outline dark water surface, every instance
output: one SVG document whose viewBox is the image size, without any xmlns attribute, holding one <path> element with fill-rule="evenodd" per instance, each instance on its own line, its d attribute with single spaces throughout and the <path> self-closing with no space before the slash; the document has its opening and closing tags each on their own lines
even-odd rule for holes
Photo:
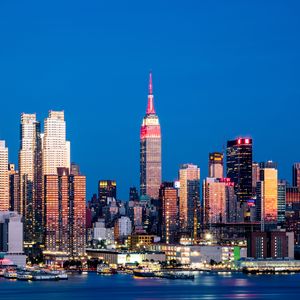
<svg viewBox="0 0 300 300">
<path fill-rule="evenodd" d="M 68 281 L 48 282 L 24 282 L 4 279 L 0 277 L 0 300 L 12 300 L 16 299 L 25 300 L 47 300 L 52 299 L 57 300 L 80 299 L 121 299 L 125 300 L 130 299 L 279 299 L 283 300 L 296 299 L 300 299 L 300 274 L 288 275 L 259 275 L 229 274 L 224 275 L 201 273 L 203 274 L 197 274 L 194 281 L 186 280 L 173 280 L 153 278 L 136 278 L 129 275 L 122 275 L 102 276 L 95 274 L 70 276 Z"/>
</svg>

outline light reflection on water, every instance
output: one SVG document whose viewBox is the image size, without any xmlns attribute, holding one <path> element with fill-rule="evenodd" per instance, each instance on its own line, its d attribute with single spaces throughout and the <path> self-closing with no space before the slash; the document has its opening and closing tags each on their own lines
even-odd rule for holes
<svg viewBox="0 0 300 300">
<path fill-rule="evenodd" d="M 284 296 L 290 299 L 298 299 L 300 292 L 300 275 L 274 276 L 249 276 L 242 274 L 218 274 L 200 273 L 195 276 L 195 280 L 172 280 L 157 278 L 135 278 L 129 275 L 101 276 L 94 274 L 90 274 L 86 276 L 75 275 L 70 277 L 69 281 L 49 282 L 30 282 L 10 281 L 0 278 L 0 299 L 15 300 L 46 300 L 91 299 L 95 300 L 100 299 L 120 299 L 125 300 L 129 299 L 144 300 L 169 299 L 180 300 L 185 299 L 189 300 L 196 299 L 282 299 Z"/>
</svg>

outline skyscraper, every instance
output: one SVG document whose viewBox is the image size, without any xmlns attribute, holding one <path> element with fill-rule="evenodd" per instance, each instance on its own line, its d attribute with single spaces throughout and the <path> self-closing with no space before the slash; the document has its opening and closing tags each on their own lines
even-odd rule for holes
<svg viewBox="0 0 300 300">
<path fill-rule="evenodd" d="M 243 215 L 245 220 L 248 218 L 246 213 L 248 210 L 247 201 L 252 198 L 252 139 L 248 138 L 239 138 L 227 142 L 227 153 L 226 157 L 227 173 L 227 177 L 231 179 L 234 184 L 235 192 Z"/>
<path fill-rule="evenodd" d="M 286 203 L 286 182 L 284 181 L 279 181 L 278 184 L 278 199 L 277 204 L 278 218 L 278 222 L 279 224 L 283 224 L 285 221 Z"/>
<path fill-rule="evenodd" d="M 44 125 L 43 148 L 43 175 L 53 175 L 57 174 L 57 168 L 62 167 L 70 169 L 70 142 L 66 140 L 66 123 L 64 119 L 64 111 L 49 111 L 49 116 L 45 120 Z"/>
<path fill-rule="evenodd" d="M 20 136 L 19 164 L 20 190 L 20 212 L 24 218 L 24 242 L 42 242 L 42 235 L 43 231 L 42 224 L 42 165 L 42 157 L 41 140 L 40 123 L 36 121 L 36 114 L 29 114 L 21 113 Z"/>
<path fill-rule="evenodd" d="M 161 202 L 162 210 L 162 238 L 164 242 L 168 244 L 171 243 L 175 243 L 177 235 L 178 229 L 178 189 L 174 187 L 174 182 L 163 182 L 160 187 L 159 196 Z"/>
<path fill-rule="evenodd" d="M 153 198 L 157 199 L 159 195 L 159 190 L 161 182 L 161 130 L 158 117 L 156 114 L 153 101 L 153 96 L 152 73 L 150 73 L 149 82 L 149 87 L 148 104 L 145 117 L 144 116 L 140 131 L 140 192 L 141 196 L 147 195 Z"/>
<path fill-rule="evenodd" d="M 197 236 L 198 222 L 200 203 L 200 169 L 197 165 L 189 164 L 184 164 L 180 167 L 179 174 L 180 187 L 179 194 L 179 219 L 180 227 L 181 231 L 189 233 L 191 237 L 196 238 Z"/>
<path fill-rule="evenodd" d="M 261 220 L 263 230 L 265 224 L 276 224 L 278 215 L 278 170 L 271 166 L 269 168 L 268 165 L 263 165 L 266 167 L 260 169 L 260 180 L 257 184 L 257 204 L 258 220 Z"/>
<path fill-rule="evenodd" d="M 209 153 L 209 176 L 207 177 L 214 178 L 222 178 L 224 177 L 223 170 L 223 153 L 217 152 L 212 152 L 214 153 Z"/>
<path fill-rule="evenodd" d="M 292 183 L 294 187 L 300 187 L 300 163 L 295 163 L 293 164 L 292 175 Z"/>
<path fill-rule="evenodd" d="M 5 141 L 1 140 L 0 141 L 0 211 L 8 211 L 9 209 L 9 180 L 8 161 L 8 149 L 5 145 Z"/>
<path fill-rule="evenodd" d="M 20 181 L 19 172 L 15 169 L 15 165 L 13 164 L 9 164 L 8 171 L 9 169 L 9 192 L 10 202 L 9 209 L 10 211 L 14 211 L 20 213 L 20 187 L 19 189 Z"/>
<path fill-rule="evenodd" d="M 62 251 L 72 257 L 85 254 L 85 225 L 86 181 L 85 176 L 79 175 L 69 175 L 69 170 L 66 168 L 58 168 L 58 172 L 57 175 L 45 175 L 44 180 L 45 218 L 45 230 L 46 250 L 50 252 Z"/>
<path fill-rule="evenodd" d="M 107 205 L 107 198 L 112 198 L 116 199 L 117 197 L 117 185 L 115 180 L 99 180 L 98 185 L 98 198 L 100 202 L 100 204 L 104 206 Z"/>
<path fill-rule="evenodd" d="M 236 219 L 236 198 L 234 194 L 234 185 L 229 178 L 206 178 L 203 183 L 204 212 L 205 216 L 204 220 L 206 224 L 219 223 L 234 222 Z"/>
<path fill-rule="evenodd" d="M 239 138 L 227 142 L 227 155 L 226 159 L 227 167 L 227 177 L 231 179 L 234 183 L 238 201 L 246 201 L 250 199 L 252 195 L 252 139 L 246 138 Z"/>
</svg>

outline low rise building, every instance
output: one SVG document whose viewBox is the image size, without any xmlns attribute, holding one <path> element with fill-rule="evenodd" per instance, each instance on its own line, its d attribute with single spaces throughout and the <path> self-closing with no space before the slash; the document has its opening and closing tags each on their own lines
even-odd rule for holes
<svg viewBox="0 0 300 300">
<path fill-rule="evenodd" d="M 26 256 L 23 251 L 23 225 L 21 215 L 15 212 L 10 212 L 0 212 L 0 252 L 2 252 L 2 256 L 6 259 L 12 261 L 15 265 L 22 266 L 26 266 Z"/>
</svg>

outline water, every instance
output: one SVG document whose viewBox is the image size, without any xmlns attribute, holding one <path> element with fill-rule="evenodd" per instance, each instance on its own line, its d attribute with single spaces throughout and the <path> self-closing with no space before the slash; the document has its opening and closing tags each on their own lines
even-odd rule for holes
<svg viewBox="0 0 300 300">
<path fill-rule="evenodd" d="M 103 276 L 95 274 L 70 276 L 68 281 L 48 282 L 26 282 L 11 280 L 0 278 L 0 300 L 46 300 L 91 299 L 95 300 L 100 299 L 120 299 L 124 300 L 131 299 L 213 299 L 280 299 L 282 300 L 299 299 L 300 295 L 300 274 L 290 275 L 251 275 L 237 274 L 223 275 L 202 273 L 195 276 L 195 281 L 185 280 L 173 280 L 154 278 L 135 278 L 129 275 L 121 275 Z"/>
</svg>

